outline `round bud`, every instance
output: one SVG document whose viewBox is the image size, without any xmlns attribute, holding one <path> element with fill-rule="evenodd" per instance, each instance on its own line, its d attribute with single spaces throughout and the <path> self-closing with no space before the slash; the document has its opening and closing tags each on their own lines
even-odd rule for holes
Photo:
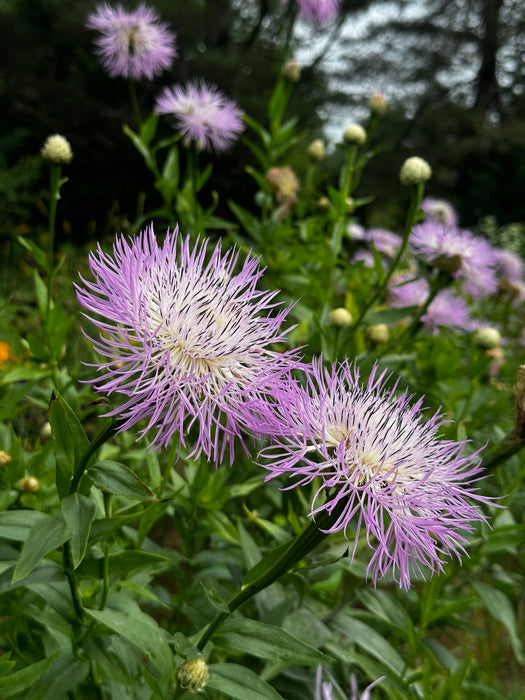
<svg viewBox="0 0 525 700">
<path fill-rule="evenodd" d="M 330 322 L 334 325 L 343 328 L 351 326 L 353 321 L 352 317 L 350 313 L 345 307 L 339 307 L 332 310 L 329 315 Z"/>
<path fill-rule="evenodd" d="M 204 689 L 209 679 L 209 671 L 206 662 L 201 658 L 196 658 L 183 664 L 177 671 L 177 680 L 181 688 L 188 689 L 194 692 L 199 692 Z"/>
<path fill-rule="evenodd" d="M 325 196 L 323 196 L 318 199 L 317 204 L 318 208 L 324 211 L 326 211 L 330 208 L 331 204 L 329 199 Z"/>
<path fill-rule="evenodd" d="M 10 454 L 4 450 L 0 450 L 0 467 L 6 466 L 10 463 L 12 459 Z"/>
<path fill-rule="evenodd" d="M 315 161 L 321 161 L 325 156 L 325 145 L 322 139 L 316 139 L 312 141 L 308 147 L 307 152 L 310 158 Z"/>
<path fill-rule="evenodd" d="M 359 145 L 363 145 L 366 141 L 367 137 L 365 129 L 361 125 L 357 124 L 351 124 L 345 131 L 343 137 L 344 142 L 350 144 Z"/>
<path fill-rule="evenodd" d="M 48 136 L 41 150 L 41 154 L 44 159 L 52 163 L 61 164 L 69 164 L 73 157 L 72 150 L 69 141 L 64 137 L 58 134 Z"/>
<path fill-rule="evenodd" d="M 368 102 L 368 107 L 371 113 L 376 116 L 381 116 L 385 113 L 386 109 L 386 99 L 384 93 L 380 92 L 375 92 L 370 98 Z"/>
<path fill-rule="evenodd" d="M 402 184 L 407 186 L 420 184 L 431 178 L 432 173 L 430 165 L 423 159 L 416 156 L 406 159 L 401 168 L 399 176 Z"/>
<path fill-rule="evenodd" d="M 32 476 L 25 476 L 20 480 L 19 484 L 19 488 L 22 493 L 32 494 L 39 490 L 39 481 L 36 477 Z"/>
<path fill-rule="evenodd" d="M 498 347 L 501 342 L 501 336 L 498 330 L 492 327 L 484 327 L 477 330 L 474 335 L 474 341 L 476 345 L 482 348 L 491 349 Z"/>
<path fill-rule="evenodd" d="M 295 83 L 299 81 L 301 74 L 301 69 L 300 65 L 297 60 L 293 59 L 285 63 L 281 70 L 281 76 L 287 81 Z"/>
<path fill-rule="evenodd" d="M 388 342 L 389 338 L 390 338 L 388 326 L 385 324 L 376 324 L 368 327 L 366 331 L 366 336 L 369 341 L 375 344 L 382 344 Z"/>
</svg>

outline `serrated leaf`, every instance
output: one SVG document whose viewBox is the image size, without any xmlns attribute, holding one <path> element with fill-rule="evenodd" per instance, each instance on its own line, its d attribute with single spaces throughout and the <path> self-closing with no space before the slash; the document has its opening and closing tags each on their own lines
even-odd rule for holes
<svg viewBox="0 0 525 700">
<path fill-rule="evenodd" d="M 66 524 L 63 520 L 58 520 L 49 515 L 44 515 L 30 530 L 28 537 L 23 546 L 13 575 L 12 582 L 15 583 L 25 578 L 45 555 L 61 546 L 69 538 L 69 533 Z"/>
<path fill-rule="evenodd" d="M 90 532 L 91 526 L 95 516 L 96 508 L 94 502 L 86 496 L 79 493 L 74 493 L 62 500 L 62 511 L 66 523 L 71 533 L 71 550 L 74 570 L 78 567 L 84 557 L 86 550 Z"/>
<path fill-rule="evenodd" d="M 209 666 L 210 677 L 208 682 L 207 687 L 218 691 L 225 694 L 230 698 L 237 700 L 283 700 L 282 696 L 269 684 L 264 681 L 255 673 L 250 669 L 237 664 L 223 663 L 216 663 Z"/>
<path fill-rule="evenodd" d="M 234 617 L 226 620 L 213 636 L 213 640 L 216 645 L 242 652 L 260 658 L 303 665 L 314 665 L 328 662 L 331 658 L 281 628 L 246 618 L 240 617 Z"/>
<path fill-rule="evenodd" d="M 98 462 L 87 470 L 87 474 L 96 485 L 103 490 L 111 493 L 141 500 L 157 500 L 154 494 L 134 472 L 124 464 L 109 459 Z"/>
</svg>

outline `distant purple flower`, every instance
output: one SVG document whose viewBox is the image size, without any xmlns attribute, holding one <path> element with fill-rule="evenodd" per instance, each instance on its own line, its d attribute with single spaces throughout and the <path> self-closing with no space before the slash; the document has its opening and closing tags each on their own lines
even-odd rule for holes
<svg viewBox="0 0 525 700">
<path fill-rule="evenodd" d="M 95 41 L 98 53 L 104 66 L 112 78 L 118 76 L 139 80 L 143 78 L 152 79 L 171 67 L 177 52 L 175 46 L 176 35 L 170 31 L 169 26 L 161 21 L 157 11 L 141 3 L 135 11 L 129 11 L 119 4 L 114 8 L 104 2 L 88 15 L 86 26 L 102 34 Z"/>
<path fill-rule="evenodd" d="M 366 238 L 368 242 L 373 244 L 377 251 L 389 258 L 394 258 L 402 243 L 402 238 L 397 234 L 386 229 L 378 228 L 368 229 Z"/>
<path fill-rule="evenodd" d="M 316 672 L 315 700 L 334 700 L 332 692 L 332 683 L 323 681 L 323 670 L 322 665 L 318 665 Z M 350 674 L 350 693 L 349 700 L 370 700 L 371 696 L 370 691 L 372 689 L 384 680 L 387 676 L 382 676 L 364 689 L 363 693 L 359 697 L 357 681 L 355 674 Z"/>
<path fill-rule="evenodd" d="M 435 222 L 431 221 L 416 225 L 412 231 L 409 242 L 414 254 L 433 266 L 449 272 L 458 278 L 463 280 L 465 291 L 476 300 L 493 293 L 497 288 L 497 283 L 494 268 L 496 261 L 494 252 L 491 246 L 484 238 L 474 236 L 469 230 L 462 230 Z"/>
<path fill-rule="evenodd" d="M 165 88 L 157 99 L 154 110 L 158 114 L 173 116 L 175 123 L 175 128 L 180 131 L 185 139 L 196 143 L 199 149 L 213 150 L 220 152 L 228 149 L 235 141 L 244 129 L 241 112 L 233 101 L 227 98 L 225 94 L 213 85 L 209 85 L 202 81 L 189 84 L 185 87 L 179 84 L 169 88 Z"/>
<path fill-rule="evenodd" d="M 279 329 L 289 309 L 281 309 L 270 315 L 277 304 L 274 300 L 277 292 L 259 291 L 255 286 L 262 274 L 257 259 L 250 257 L 243 261 L 239 272 L 234 271 L 240 254 L 234 251 L 222 252 L 219 244 L 206 262 L 207 240 L 190 247 L 190 240 L 169 232 L 160 246 L 151 227 L 132 240 L 119 235 L 109 255 L 100 248 L 88 258 L 95 282 L 83 280 L 77 287 L 78 300 L 87 311 L 86 315 L 100 331 L 99 339 L 92 339 L 94 347 L 106 360 L 95 365 L 103 376 L 92 380 L 97 391 L 107 394 L 118 393 L 125 396 L 124 403 L 107 414 L 122 419 L 120 430 L 127 430 L 143 419 L 146 423 L 139 436 L 154 430 L 153 445 L 163 447 L 178 433 L 182 445 L 193 425 L 197 434 L 192 454 L 204 453 L 210 459 L 221 460 L 228 441 L 232 460 L 234 437 L 239 436 L 252 405 L 263 405 L 279 376 L 289 370 L 295 359 L 291 352 L 278 353 L 271 350 L 269 345 L 285 340 L 286 332 Z"/>
<path fill-rule="evenodd" d="M 495 248 L 494 251 L 496 264 L 497 268 L 501 275 L 509 281 L 520 281 L 523 279 L 524 271 L 524 266 L 523 261 L 520 256 L 507 249 L 503 249 Z"/>
<path fill-rule="evenodd" d="M 421 207 L 424 213 L 425 219 L 438 222 L 447 226 L 458 226 L 457 214 L 452 205 L 447 201 L 429 197 L 425 197 L 421 203 Z"/>
<path fill-rule="evenodd" d="M 337 14 L 340 4 L 340 0 L 297 0 L 299 7 L 300 15 L 305 17 L 306 19 L 323 23 L 329 21 Z"/>
<path fill-rule="evenodd" d="M 461 298 L 455 296 L 449 289 L 442 289 L 436 296 L 430 304 L 426 312 L 420 319 L 425 329 L 436 334 L 439 327 L 450 328 L 459 331 L 472 331 L 472 324 L 468 304 Z M 430 289 L 425 279 L 413 277 L 407 274 L 398 277 L 388 291 L 388 305 L 394 308 L 402 308 L 412 306 L 421 307 L 426 301 L 430 293 Z"/>
<path fill-rule="evenodd" d="M 359 250 L 354 254 L 350 260 L 350 263 L 353 264 L 363 261 L 364 267 L 370 268 L 374 268 L 374 259 L 373 255 L 370 251 L 366 250 Z"/>
<path fill-rule="evenodd" d="M 273 444 L 260 452 L 270 473 L 267 479 L 286 475 L 292 482 L 287 488 L 311 484 L 317 478 L 321 482 L 314 497 L 310 514 L 313 518 L 323 511 L 333 515 L 333 523 L 325 532 L 332 533 L 341 531 L 355 540 L 353 555 L 361 527 L 366 528 L 366 542 L 374 552 L 367 569 L 375 584 L 390 571 L 400 586 L 409 589 L 411 575 L 422 572 L 423 565 L 433 572 L 443 570 L 446 556 L 465 554 L 466 533 L 473 530 L 473 521 L 485 521 L 485 517 L 470 504 L 467 497 L 481 503 L 491 502 L 471 485 L 481 478 L 479 450 L 471 455 L 465 455 L 466 441 L 457 442 L 438 438 L 438 430 L 445 421 L 439 412 L 424 422 L 421 398 L 413 404 L 406 392 L 396 399 L 396 386 L 390 389 L 385 387 L 388 377 L 374 368 L 365 388 L 359 385 L 359 372 L 346 361 L 326 371 L 319 360 L 313 363 L 304 389 L 291 382 L 287 390 L 277 389 L 275 395 L 277 421 L 273 429 Z"/>
<path fill-rule="evenodd" d="M 427 311 L 421 318 L 424 327 L 436 334 L 439 327 L 450 328 L 459 331 L 468 331 L 472 330 L 472 322 L 468 306 L 464 299 L 457 297 L 448 289 L 442 289 L 431 302 Z"/>
<path fill-rule="evenodd" d="M 366 240 L 366 232 L 365 228 L 356 222 L 353 222 L 348 225 L 347 230 L 348 235 L 350 239 L 358 241 Z"/>
</svg>

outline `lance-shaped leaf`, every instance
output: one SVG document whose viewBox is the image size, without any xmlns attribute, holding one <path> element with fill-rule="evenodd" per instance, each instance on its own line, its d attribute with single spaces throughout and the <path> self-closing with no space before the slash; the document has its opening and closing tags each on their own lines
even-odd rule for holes
<svg viewBox="0 0 525 700">
<path fill-rule="evenodd" d="M 71 534 L 71 550 L 74 570 L 78 567 L 84 557 L 91 528 L 95 515 L 96 508 L 94 502 L 89 498 L 79 493 L 74 493 L 65 498 L 62 503 L 62 511 L 63 515 Z"/>
</svg>

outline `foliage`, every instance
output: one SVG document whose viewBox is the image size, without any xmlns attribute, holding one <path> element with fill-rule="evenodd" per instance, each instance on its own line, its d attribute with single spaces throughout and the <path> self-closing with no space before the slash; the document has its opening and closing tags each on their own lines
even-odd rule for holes
<svg viewBox="0 0 525 700">
<path fill-rule="evenodd" d="M 139 178 L 131 174 L 135 195 L 148 176 L 140 208 L 125 229 L 133 235 L 152 221 L 158 238 L 178 223 L 194 243 L 199 237 L 259 258 L 264 269 L 258 288 L 279 291 L 280 306 L 290 305 L 288 338 L 271 349 L 276 353 L 298 347 L 305 363 L 321 355 L 326 365 L 349 358 L 357 363 L 365 382 L 375 364 L 392 373 L 388 386 L 422 396 L 429 416 L 440 409 L 449 421 L 440 426 L 440 440 L 464 441 L 468 455 L 481 448 L 486 477 L 479 481 L 485 519 L 468 538 L 463 562 L 446 560 L 441 575 L 413 575 L 409 590 L 402 590 L 388 574 L 374 587 L 365 575 L 374 545 L 363 533 L 354 546 L 352 532 L 325 535 L 322 516 L 311 518 L 311 504 L 320 479 L 291 490 L 283 477 L 267 482 L 258 452 L 270 439 L 246 435 L 246 450 L 236 449 L 234 465 L 214 465 L 190 452 L 200 426 L 184 426 L 185 443 L 174 438 L 166 449 L 153 450 L 151 435 L 136 437 L 148 420 L 124 432 L 106 414 L 125 400 L 91 388 L 102 362 L 87 335 L 93 334 L 76 299 L 73 283 L 93 279 L 87 258 L 89 247 L 57 242 L 55 219 L 73 191 L 83 157 L 73 148 L 77 168 L 49 163 L 48 230 L 10 238 L 4 248 L 6 264 L 1 283 L 0 330 L 0 696 L 27 699 L 191 699 L 197 693 L 208 700 L 279 698 L 298 700 L 315 697 L 316 667 L 321 666 L 334 698 L 348 698 L 348 677 L 355 673 L 361 689 L 384 676 L 373 692 L 376 698 L 520 699 L 524 676 L 523 607 L 520 601 L 525 560 L 524 494 L 525 380 L 518 372 L 523 353 L 524 282 L 498 273 L 498 290 L 476 299 L 466 292 L 463 279 L 418 258 L 409 244 L 414 227 L 423 217 L 424 188 L 433 195 L 433 180 L 404 188 L 392 182 L 395 198 L 368 187 L 367 170 L 382 167 L 382 118 L 367 112 L 365 144 L 333 143 L 335 178 L 325 168 L 327 162 L 307 157 L 302 122 L 293 111 L 295 86 L 279 77 L 263 112 L 246 115 L 245 170 L 231 176 L 237 187 L 222 189 L 213 157 L 190 150 L 152 114 L 125 124 L 118 148 L 144 167 Z M 425 319 L 432 301 L 444 288 L 466 302 L 470 323 L 429 329 Z M 400 271 L 428 281 L 430 293 L 424 304 L 393 308 L 389 295 Z M 382 221 L 385 205 L 392 210 L 399 244 L 389 256 L 361 225 Z M 476 232 L 520 254 L 522 223 L 502 227 L 490 219 Z M 487 349 L 474 331 L 489 325 L 505 339 Z M 335 309 L 346 309 L 345 323 L 333 322 Z M 234 195 L 246 189 L 254 195 L 249 204 Z M 106 186 L 103 179 L 92 183 L 94 193 Z M 398 150 L 397 174 L 406 154 Z M 99 236 L 103 251 L 109 250 L 109 240 Z M 367 263 L 354 258 L 358 252 L 368 254 Z"/>
</svg>

